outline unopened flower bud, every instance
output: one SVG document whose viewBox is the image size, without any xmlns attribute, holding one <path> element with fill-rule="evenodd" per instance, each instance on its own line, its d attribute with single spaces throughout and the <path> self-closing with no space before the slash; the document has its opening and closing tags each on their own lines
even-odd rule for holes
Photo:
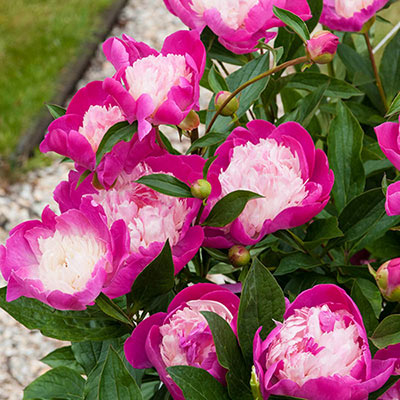
<svg viewBox="0 0 400 400">
<path fill-rule="evenodd" d="M 198 127 L 200 123 L 200 119 L 198 115 L 195 111 L 191 110 L 184 120 L 178 125 L 180 129 L 184 130 L 185 131 L 190 131 L 194 129 L 199 128 Z"/>
<path fill-rule="evenodd" d="M 328 63 L 332 61 L 336 53 L 339 42 L 339 38 L 335 35 L 328 31 L 320 31 L 313 35 L 311 39 L 307 41 L 306 45 L 306 49 L 308 56 L 310 60 L 318 64 L 324 64 Z"/>
<path fill-rule="evenodd" d="M 105 189 L 103 185 L 100 182 L 98 178 L 98 176 L 96 172 L 93 175 L 92 184 L 96 189 L 101 190 Z"/>
<path fill-rule="evenodd" d="M 396 258 L 389 261 L 380 266 L 380 268 L 374 274 L 376 282 L 384 298 L 388 301 L 396 302 L 400 302 L 400 258 Z"/>
<path fill-rule="evenodd" d="M 244 246 L 240 245 L 233 245 L 235 246 L 231 247 L 228 253 L 228 257 L 232 265 L 237 268 L 245 266 L 249 263 L 251 258 L 250 253 Z"/>
<path fill-rule="evenodd" d="M 220 114 L 224 116 L 230 116 L 234 114 L 235 114 L 239 107 L 239 100 L 235 97 L 229 101 L 229 103 L 221 110 Z M 221 91 L 216 95 L 215 100 L 215 106 L 217 111 L 218 111 L 226 100 L 231 94 L 230 92 L 226 91 Z"/>
<path fill-rule="evenodd" d="M 203 179 L 199 179 L 193 183 L 191 187 L 191 192 L 194 197 L 203 200 L 207 199 L 210 194 L 212 189 L 211 185 L 207 180 Z"/>
</svg>

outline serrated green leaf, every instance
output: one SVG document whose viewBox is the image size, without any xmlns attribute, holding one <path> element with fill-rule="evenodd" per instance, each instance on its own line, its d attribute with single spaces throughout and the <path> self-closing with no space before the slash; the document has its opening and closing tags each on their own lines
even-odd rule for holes
<svg viewBox="0 0 400 400">
<path fill-rule="evenodd" d="M 193 198 L 190 188 L 187 184 L 175 177 L 170 175 L 159 173 L 155 173 L 157 174 L 152 174 L 143 176 L 136 181 L 137 182 L 145 185 L 156 191 L 170 196 L 184 198 Z"/>
</svg>

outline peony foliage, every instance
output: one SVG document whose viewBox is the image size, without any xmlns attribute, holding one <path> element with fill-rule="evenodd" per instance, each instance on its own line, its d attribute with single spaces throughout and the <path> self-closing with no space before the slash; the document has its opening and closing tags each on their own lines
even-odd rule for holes
<svg viewBox="0 0 400 400">
<path fill-rule="evenodd" d="M 189 27 L 166 38 L 160 52 L 128 36 L 109 39 L 102 45 L 106 58 L 115 67 L 115 74 L 78 90 L 66 109 L 55 105 L 48 106 L 53 118 L 39 150 L 58 153 L 74 165 L 68 177 L 53 190 L 57 209 L 45 208 L 39 220 L 26 221 L 13 229 L 5 245 L 0 247 L 0 270 L 8 285 L 0 290 L 0 306 L 28 329 L 39 329 L 43 335 L 70 342 L 40 360 L 51 368 L 24 389 L 24 399 L 211 400 L 321 399 L 366 400 L 400 399 L 400 263 L 400 93 L 400 31 L 393 30 L 380 45 L 384 52 L 378 64 L 371 44 L 380 10 L 394 2 L 386 0 L 164 0 L 166 7 Z M 185 153 L 173 148 L 173 137 L 182 139 Z"/>
</svg>

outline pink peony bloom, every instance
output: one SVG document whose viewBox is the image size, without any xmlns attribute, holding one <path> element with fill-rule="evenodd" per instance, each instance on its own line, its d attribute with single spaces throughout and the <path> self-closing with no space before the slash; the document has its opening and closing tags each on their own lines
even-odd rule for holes
<svg viewBox="0 0 400 400">
<path fill-rule="evenodd" d="M 324 0 L 323 10 L 321 16 L 320 23 L 326 26 L 330 29 L 340 31 L 352 31 L 357 32 L 361 30 L 364 24 L 376 14 L 389 0 Z"/>
<path fill-rule="evenodd" d="M 267 399 L 272 394 L 299 397 L 311 400 L 333 400 L 339 398 L 345 400 L 367 400 L 368 394 L 380 388 L 393 373 L 395 360 L 391 358 L 386 360 L 378 359 L 371 360 L 367 337 L 361 316 L 355 304 L 345 291 L 334 285 L 318 285 L 300 294 L 286 310 L 283 323 L 279 323 L 263 342 L 257 332 L 254 342 L 254 362 L 263 398 Z"/>
<path fill-rule="evenodd" d="M 239 298 L 228 290 L 213 284 L 206 284 L 200 283 L 189 287 L 178 293 L 167 309 L 167 313 L 157 313 L 147 318 L 139 324 L 125 344 L 125 355 L 130 364 L 136 369 L 155 367 L 162 380 L 175 400 L 184 400 L 182 392 L 167 374 L 166 367 L 180 365 L 188 365 L 204 369 L 224 384 L 226 371 L 218 362 L 212 335 L 206 320 L 200 312 L 205 311 L 215 312 L 227 321 L 236 333 L 236 319 L 239 306 Z"/>
<path fill-rule="evenodd" d="M 103 50 L 108 60 L 113 64 L 117 71 L 114 79 L 106 78 L 103 86 L 106 92 L 110 94 L 120 106 L 130 123 L 137 120 L 139 125 L 139 134 L 140 140 L 151 131 L 151 125 L 170 124 L 179 125 L 192 109 L 199 110 L 199 83 L 204 71 L 206 54 L 197 32 L 179 31 L 166 38 L 162 49 L 160 53 L 124 34 L 123 39 L 111 38 L 104 43 Z M 120 82 L 121 78 L 125 86 Z"/>
<path fill-rule="evenodd" d="M 378 286 L 384 298 L 389 301 L 400 302 L 400 258 L 396 258 L 386 262 L 382 265 L 378 269 L 375 274 L 375 278 Z"/>
<path fill-rule="evenodd" d="M 320 64 L 324 64 L 328 63 L 332 61 L 336 53 L 339 42 L 339 38 L 335 35 L 328 31 L 321 31 L 314 34 L 311 39 L 307 41 L 306 46 L 306 50 L 308 55 L 313 62 Z"/>
<path fill-rule="evenodd" d="M 81 210 L 72 209 L 59 216 L 55 215 L 49 208 L 45 208 L 42 215 L 42 221 L 35 220 L 22 223 L 11 231 L 5 247 L 0 246 L 0 269 L 4 278 L 8 281 L 7 296 L 7 301 L 12 301 L 22 296 L 35 298 L 57 309 L 64 310 L 85 310 L 87 305 L 91 305 L 103 289 L 112 279 L 115 272 L 128 253 L 127 246 L 129 242 L 125 225 L 122 221 L 116 221 L 109 230 L 92 206 Z"/>
<path fill-rule="evenodd" d="M 392 164 L 400 171 L 400 123 L 390 122 L 386 122 L 375 128 L 375 133 L 376 133 L 379 145 L 383 152 Z M 386 211 L 389 216 L 400 215 L 400 182 L 396 182 L 388 186 L 386 197 L 386 202 L 385 207 Z"/>
<path fill-rule="evenodd" d="M 269 29 L 284 25 L 281 21 L 274 16 L 273 11 L 273 6 L 286 9 L 296 14 L 304 20 L 311 18 L 311 14 L 310 9 L 306 0 L 235 0 L 231 1 L 227 0 L 164 0 L 166 6 L 170 12 L 178 17 L 190 28 L 200 32 L 207 26 L 219 37 L 219 41 L 227 48 L 233 52 L 239 54 L 256 51 L 255 47 L 259 39 L 265 38 L 266 42 L 272 39 L 276 36 L 276 32 L 268 32 Z"/>
<path fill-rule="evenodd" d="M 44 153 L 52 151 L 70 158 L 79 165 L 87 169 L 93 170 L 96 165 L 96 152 L 103 137 L 110 127 L 117 123 L 125 120 L 121 110 L 113 99 L 102 88 L 103 82 L 99 81 L 95 81 L 90 83 L 78 91 L 72 99 L 68 107 L 65 115 L 52 122 L 49 127 L 49 131 L 46 135 L 40 146 L 40 150 Z"/>
<path fill-rule="evenodd" d="M 204 214 L 205 218 L 214 204 L 220 199 L 231 192 L 242 189 L 249 190 L 265 197 L 257 199 L 250 200 L 239 217 L 225 228 L 205 228 L 205 245 L 211 247 L 225 248 L 237 243 L 250 246 L 261 240 L 266 234 L 304 224 L 320 212 L 328 202 L 334 179 L 333 173 L 329 168 L 327 157 L 322 150 L 316 149 L 308 132 L 297 123 L 289 122 L 276 127 L 267 121 L 255 120 L 247 124 L 247 128 L 236 128 L 216 151 L 217 158 L 209 169 L 208 179 L 213 187 Z"/>
<path fill-rule="evenodd" d="M 174 156 L 163 152 L 155 158 L 151 156 L 140 158 L 141 153 L 147 155 L 151 154 L 150 148 L 144 148 L 144 143 L 149 142 L 147 137 L 142 141 L 137 140 L 133 145 L 128 154 L 134 154 L 136 158 L 134 164 L 132 158 L 128 157 L 131 168 L 120 172 L 113 186 L 107 190 L 97 190 L 91 183 L 90 176 L 76 190 L 76 184 L 80 174 L 74 172 L 70 173 L 69 182 L 63 182 L 55 189 L 55 198 L 63 211 L 81 206 L 81 204 L 89 204 L 97 209 L 104 217 L 109 227 L 116 221 L 121 220 L 125 222 L 129 233 L 130 241 L 129 257 L 121 267 L 111 283 L 104 291 L 109 296 L 116 297 L 129 292 L 133 282 L 139 273 L 159 254 L 167 238 L 172 249 L 175 272 L 178 273 L 193 257 L 201 246 L 204 236 L 202 228 L 198 226 L 192 226 L 201 205 L 201 200 L 192 198 L 185 199 L 164 195 L 136 182 L 142 176 L 154 173 L 164 173 L 172 175 L 189 184 L 201 178 L 204 161 L 201 157 L 195 155 L 187 156 Z M 118 152 L 115 156 L 118 160 Z"/>
</svg>

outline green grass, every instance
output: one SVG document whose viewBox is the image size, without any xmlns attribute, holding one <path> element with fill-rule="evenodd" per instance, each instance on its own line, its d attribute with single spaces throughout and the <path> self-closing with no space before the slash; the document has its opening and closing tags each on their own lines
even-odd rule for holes
<svg viewBox="0 0 400 400">
<path fill-rule="evenodd" d="M 30 125 L 32 121 L 45 103 L 50 101 L 57 90 L 57 82 L 64 67 L 78 56 L 80 45 L 92 35 L 100 21 L 100 14 L 114 0 L 0 0 L 0 158 L 6 158 L 13 150 L 18 142 L 20 136 Z"/>
</svg>

